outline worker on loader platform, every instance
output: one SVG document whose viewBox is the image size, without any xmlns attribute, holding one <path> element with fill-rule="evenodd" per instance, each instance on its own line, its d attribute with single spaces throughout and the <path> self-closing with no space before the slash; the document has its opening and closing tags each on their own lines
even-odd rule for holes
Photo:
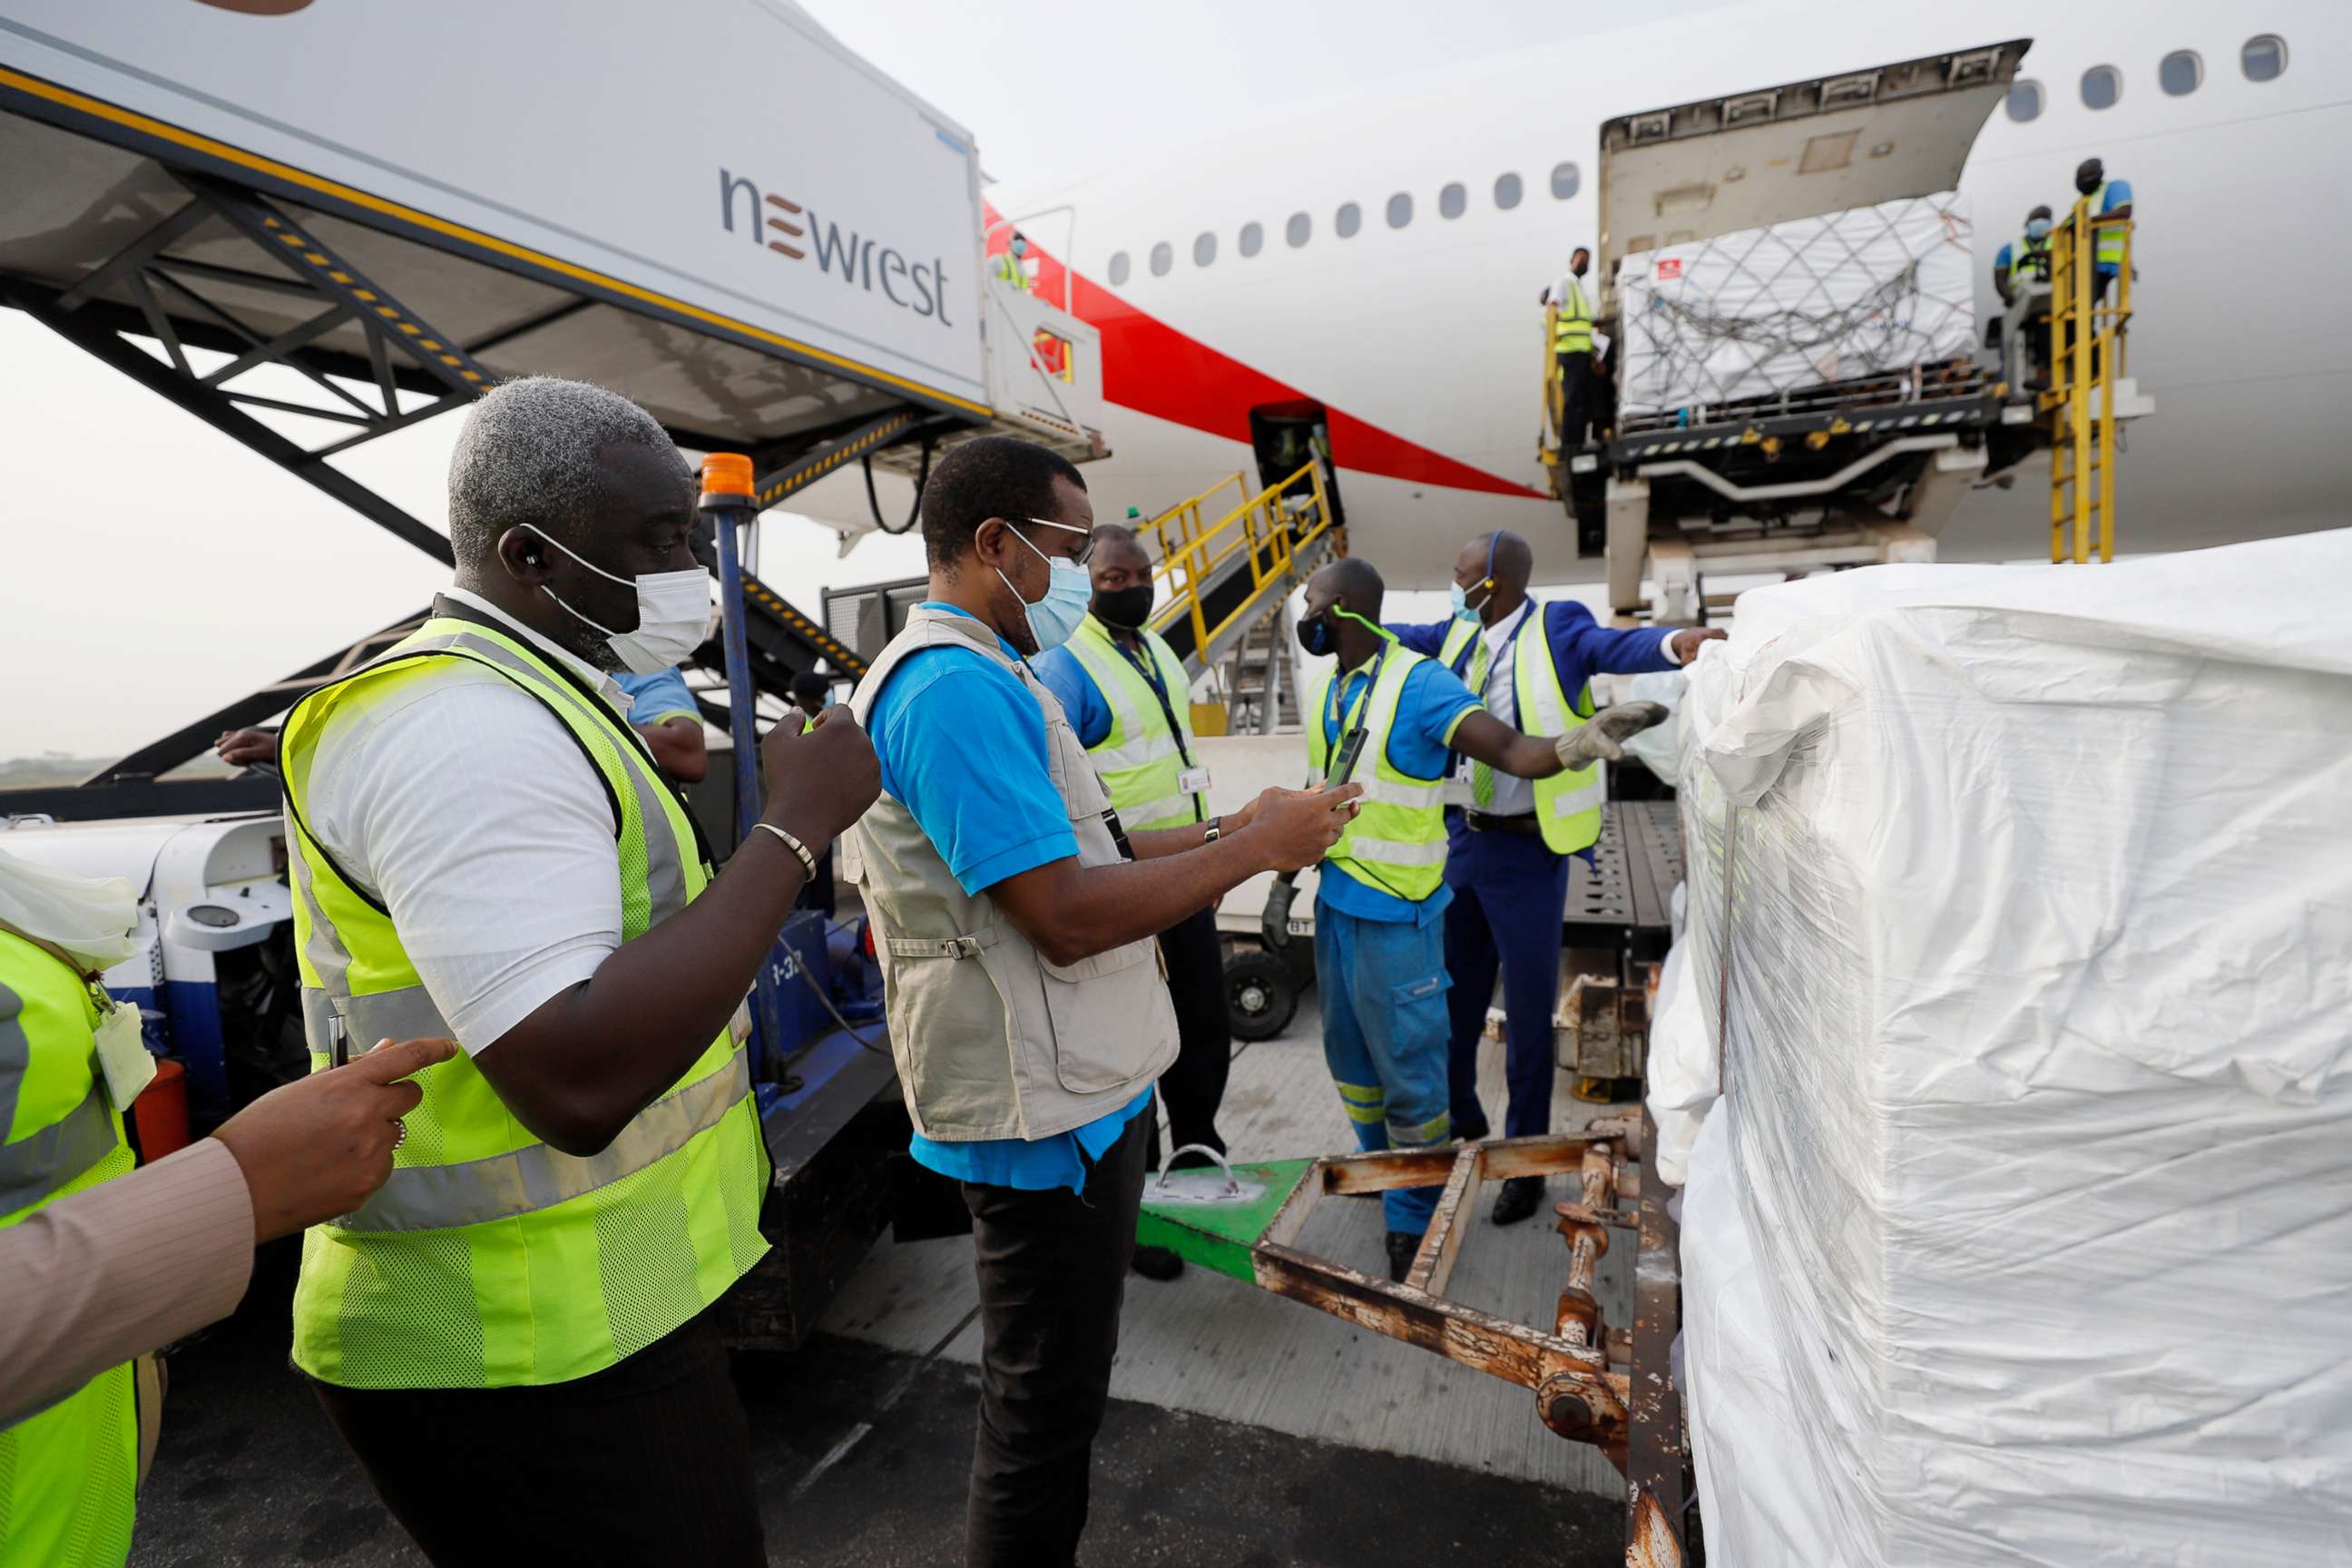
<svg viewBox="0 0 2352 1568">
<path fill-rule="evenodd" d="M 1593 308 L 1581 281 L 1590 267 L 1590 250 L 1580 247 L 1572 251 L 1566 274 L 1545 290 L 1539 301 L 1553 309 L 1553 345 L 1562 396 L 1559 437 L 1562 447 L 1580 447 L 1588 437 L 1591 411 L 1589 386 L 1593 372 Z"/>
<path fill-rule="evenodd" d="M 2051 275 L 2050 237 L 2053 213 L 2046 204 L 2033 207 L 2026 218 L 2021 237 L 2012 244 L 2004 244 L 1997 253 L 1993 268 L 1996 289 L 2005 305 L 2014 303 L 2020 284 L 2027 279 L 2048 283 Z"/>
<path fill-rule="evenodd" d="M 1379 572 L 1361 557 L 1346 557 L 1322 567 L 1309 582 L 1297 636 L 1309 656 L 1336 658 L 1306 700 L 1307 737 L 1312 770 L 1326 776 L 1352 731 L 1364 731 L 1350 779 L 1365 790 L 1363 810 L 1326 859 L 1316 896 L 1315 946 L 1327 1061 L 1360 1149 L 1428 1148 L 1454 1135 L 1448 1103 L 1446 967 L 1441 921 L 1453 897 L 1444 877 L 1448 840 L 1442 803 L 1450 752 L 1470 758 L 1478 768 L 1528 780 L 1548 780 L 1621 754 L 1619 742 L 1666 716 L 1657 703 L 1628 703 L 1570 727 L 1563 703 L 1546 713 L 1565 734 L 1523 735 L 1486 710 L 1473 690 L 1442 663 L 1404 646 L 1378 622 L 1385 588 Z M 1390 1279 L 1404 1279 L 1434 1210 L 1437 1190 L 1420 1186 L 1384 1194 Z M 1269 908 L 1268 927 L 1286 917 L 1286 908 Z M 1558 904 L 1548 918 L 1557 945 Z"/>
<path fill-rule="evenodd" d="M 1017 292 L 1028 292 L 1030 280 L 1024 265 L 1028 245 L 1024 236 L 1017 230 L 1011 236 L 1006 250 L 997 256 L 992 263 L 991 275 Z"/>
<path fill-rule="evenodd" d="M 1476 1092 L 1476 1058 L 1499 966 L 1504 984 L 1507 1095 L 1505 1131 L 1513 1138 L 1550 1132 L 1560 931 L 1570 856 L 1588 852 L 1599 835 L 1604 790 L 1597 761 L 1530 783 L 1502 775 L 1457 743 L 1447 780 L 1445 882 L 1454 895 L 1444 918 L 1444 963 L 1453 982 L 1448 1055 L 1449 1107 L 1458 1136 L 1484 1139 L 1490 1129 Z M 1471 538 L 1456 558 L 1452 619 L 1435 624 L 1391 627 L 1402 647 L 1435 658 L 1464 681 L 1499 724 L 1541 733 L 1559 733 L 1593 710 L 1589 681 L 1595 673 L 1631 674 L 1671 668 L 1685 663 L 1722 629 L 1604 630 L 1573 600 L 1541 605 L 1528 597 L 1532 548 L 1517 534 L 1499 531 Z M 1544 1187 L 1540 1176 L 1505 1180 L 1491 1212 L 1495 1224 L 1513 1224 L 1535 1213 Z M 1613 748 L 1594 747 L 1595 758 L 1614 758 Z"/>
<path fill-rule="evenodd" d="M 2118 220 L 2114 224 L 2093 227 L 2092 247 L 2095 268 L 2095 300 L 2103 305 L 2110 285 L 2122 266 L 2126 247 L 2126 236 L 2120 224 L 2133 217 L 2133 192 L 2128 181 L 2106 179 L 2102 160 L 2095 157 L 2082 161 L 2075 173 L 2075 184 L 2080 195 L 2072 216 L 2086 214 L 2095 219 Z"/>
<path fill-rule="evenodd" d="M 1089 613 L 1066 645 L 1039 655 L 1034 668 L 1061 702 L 1128 831 L 1169 828 L 1206 822 L 1209 779 L 1192 728 L 1189 681 L 1181 658 L 1164 639 L 1146 626 L 1153 598 L 1151 559 L 1129 527 L 1108 522 L 1097 526 L 1089 568 L 1093 589 Z M 1171 1149 L 1226 1150 L 1214 1121 L 1227 1084 L 1232 1047 L 1214 909 L 1205 905 L 1158 934 L 1160 953 L 1177 1016 L 1179 1055 L 1156 1086 L 1168 1113 Z M 1182 1260 L 1165 1247 L 1138 1247 L 1135 1271 L 1155 1279 L 1174 1278 Z M 1209 1163 L 1195 1153 L 1170 1161 L 1171 1168 Z"/>
</svg>

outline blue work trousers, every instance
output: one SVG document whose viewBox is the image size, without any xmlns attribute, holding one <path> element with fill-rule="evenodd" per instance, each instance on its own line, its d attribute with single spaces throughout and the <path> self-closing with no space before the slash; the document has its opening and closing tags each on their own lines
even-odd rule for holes
<svg viewBox="0 0 2352 1568">
<path fill-rule="evenodd" d="M 1465 1136 L 1485 1136 L 1489 1123 L 1476 1093 L 1476 1068 L 1480 1041 L 1499 965 L 1503 980 L 1506 1019 L 1507 1136 L 1518 1137 L 1549 1132 L 1554 1081 L 1554 1019 L 1570 857 L 1553 854 L 1538 837 L 1469 832 L 1455 815 L 1450 824 L 1446 880 L 1454 894 L 1444 918 L 1444 962 L 1453 980 L 1449 1051 L 1449 1105 L 1454 1123 Z"/>
<path fill-rule="evenodd" d="M 1316 910 L 1316 957 L 1327 1062 L 1360 1150 L 1412 1149 L 1442 1143 L 1451 1136 L 1447 1104 L 1445 968 L 1441 919 L 1400 922 L 1366 920 L 1342 913 L 1318 899 Z M 1441 1188 L 1433 1185 L 1383 1194 L 1387 1229 L 1420 1236 L 1427 1229 Z"/>
</svg>

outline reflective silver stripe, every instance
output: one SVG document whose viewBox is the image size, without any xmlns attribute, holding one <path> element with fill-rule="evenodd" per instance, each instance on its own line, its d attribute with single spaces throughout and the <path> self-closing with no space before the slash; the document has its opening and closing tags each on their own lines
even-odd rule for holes
<svg viewBox="0 0 2352 1568">
<path fill-rule="evenodd" d="M 12 988 L 0 984 L 0 1139 L 5 1139 L 14 1121 L 21 1085 L 31 1066 L 30 1040 L 20 1022 L 23 1006 L 22 996 Z"/>
<path fill-rule="evenodd" d="M 1098 772 L 1119 772 L 1143 767 L 1181 754 L 1177 741 L 1162 727 L 1157 733 L 1147 735 L 1123 747 L 1097 746 L 1089 750 L 1089 755 Z"/>
<path fill-rule="evenodd" d="M 422 984 L 369 995 L 337 999 L 316 988 L 303 987 L 301 1000 L 306 1036 L 312 1052 L 331 1054 L 328 1021 L 340 1014 L 345 1023 L 350 1051 L 355 1056 L 373 1048 L 380 1041 L 455 1037 Z"/>
<path fill-rule="evenodd" d="M 459 1163 L 395 1168 L 384 1186 L 356 1213 L 344 1216 L 329 1227 L 352 1232 L 415 1231 L 473 1226 L 554 1207 L 615 1183 L 676 1152 L 698 1134 L 714 1127 L 752 1091 L 747 1053 L 739 1047 L 723 1068 L 645 1108 L 606 1148 L 594 1155 L 578 1159 L 540 1143 L 500 1155 Z"/>
<path fill-rule="evenodd" d="M 1596 809 L 1603 804 L 1604 787 L 1596 780 L 1579 788 L 1563 792 L 1553 798 L 1549 814 L 1555 816 L 1564 816 Z"/>
<path fill-rule="evenodd" d="M 44 1200 L 87 1172 L 117 1147 L 116 1134 L 101 1087 L 94 1082 L 87 1097 L 62 1119 L 17 1142 L 0 1146 L 0 1214 L 11 1214 Z"/>
<path fill-rule="evenodd" d="M 298 897 L 301 899 L 309 915 L 309 930 L 304 942 L 304 953 L 321 984 L 332 991 L 347 989 L 351 955 L 316 895 L 308 852 L 299 841 L 288 857 L 290 879 Z M 289 838 L 295 838 L 299 831 L 288 824 Z"/>
<path fill-rule="evenodd" d="M 661 784 L 647 776 L 626 736 L 607 735 L 637 802 L 647 866 L 650 923 L 656 923 L 683 909 L 687 901 L 685 873 L 677 838 L 660 803 Z M 492 639 L 468 632 L 444 634 L 405 644 L 391 657 L 461 649 L 510 670 L 548 694 L 551 706 L 566 705 L 576 711 L 588 705 L 579 693 L 560 680 L 553 680 L 530 662 Z M 595 716 L 619 725 L 624 721 L 606 709 Z"/>
<path fill-rule="evenodd" d="M 1433 843 L 1401 843 L 1388 840 L 1358 838 L 1350 840 L 1345 847 L 1345 858 L 1368 862 L 1412 867 L 1442 865 L 1446 857 L 1448 845 L 1442 839 Z"/>
<path fill-rule="evenodd" d="M 1363 785 L 1362 801 L 1368 804 L 1375 803 L 1408 808 L 1425 808 L 1443 805 L 1444 788 L 1443 781 L 1422 784 L 1411 784 L 1378 777 L 1365 778 L 1360 771 L 1354 781 Z"/>
</svg>

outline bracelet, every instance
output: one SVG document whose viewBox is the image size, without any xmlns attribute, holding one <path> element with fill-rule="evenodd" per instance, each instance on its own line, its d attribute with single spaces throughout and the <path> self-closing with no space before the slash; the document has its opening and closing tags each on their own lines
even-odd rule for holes
<svg viewBox="0 0 2352 1568">
<path fill-rule="evenodd" d="M 801 839 L 780 826 L 764 821 L 754 823 L 755 828 L 765 831 L 772 835 L 791 849 L 803 865 L 808 880 L 814 883 L 817 877 L 817 868 L 814 856 Z"/>
<path fill-rule="evenodd" d="M 1215 842 L 1222 837 L 1222 815 L 1209 820 L 1205 826 L 1203 845 Z"/>
</svg>

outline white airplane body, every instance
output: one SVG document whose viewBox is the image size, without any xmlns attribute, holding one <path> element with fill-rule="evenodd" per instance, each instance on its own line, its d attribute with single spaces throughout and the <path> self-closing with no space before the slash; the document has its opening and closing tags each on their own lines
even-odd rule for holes
<svg viewBox="0 0 2352 1568">
<path fill-rule="evenodd" d="M 2065 212 L 2076 163 L 2095 154 L 2133 188 L 2137 221 L 2131 371 L 2158 404 L 2118 467 L 2117 538 L 2124 551 L 2179 549 L 2339 524 L 2342 411 L 2352 386 L 2352 309 L 2332 278 L 2352 236 L 2340 190 L 2352 130 L 2352 10 L 2323 0 L 2281 0 L 2256 9 L 2154 0 L 2126 8 L 1998 2 L 1973 6 L 1741 4 L 1661 24 L 1600 33 L 1379 86 L 1320 111 L 1059 185 L 990 187 L 989 205 L 1031 237 L 1035 289 L 1100 329 L 1109 457 L 1087 470 L 1098 514 L 1151 513 L 1256 466 L 1249 440 L 1251 409 L 1301 403 L 1325 410 L 1352 544 L 1403 587 L 1442 585 L 1462 538 L 1500 525 L 1532 538 L 1546 576 L 1572 581 L 1573 533 L 1536 459 L 1543 350 L 1538 294 L 1575 247 L 1597 241 L 1597 127 L 1619 115 L 2013 38 L 2033 40 L 2019 75 L 2040 85 L 2040 113 L 2022 121 L 1997 107 L 1976 141 L 1959 185 L 1975 219 L 1979 321 L 1998 311 L 1990 267 L 2037 202 Z M 2047 547 L 2048 494 L 2036 462 L 2008 489 L 1979 489 L 1943 532 L 1944 559 L 2030 558 Z M 803 510 L 849 527 L 867 521 L 866 496 L 854 479 L 813 489 Z M 2241 62 L 2250 38 L 2283 39 L 2285 68 L 2256 81 Z M 2084 73 L 2104 66 L 2120 74 L 2118 100 L 2100 110 L 2084 105 Z M 2165 91 L 2158 64 L 2184 49 L 2198 57 L 2194 90 Z M 1342 238 L 1334 219 L 1344 204 L 1357 207 L 1357 231 Z M 902 516 L 910 494 L 899 479 L 881 510 Z M 1498 205 L 1497 181 L 1517 176 L 1517 205 Z M 1410 219 L 1392 227 L 1391 200 L 1409 197 Z M 1288 242 L 1295 214 L 1306 216 L 1306 243 Z"/>
</svg>

